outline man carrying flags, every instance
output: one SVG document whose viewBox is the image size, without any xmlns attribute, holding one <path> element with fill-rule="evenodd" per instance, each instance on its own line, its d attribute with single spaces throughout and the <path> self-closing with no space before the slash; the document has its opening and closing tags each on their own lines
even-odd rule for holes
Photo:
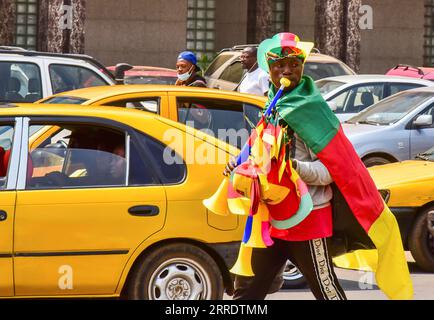
<svg viewBox="0 0 434 320">
<path fill-rule="evenodd" d="M 379 253 L 375 271 L 378 286 L 392 299 L 408 299 L 412 297 L 413 290 L 396 220 L 383 201 L 365 167 L 344 134 L 338 120 L 323 99 L 311 78 L 303 74 L 304 63 L 312 48 L 312 43 L 300 42 L 296 35 L 289 33 L 281 33 L 260 43 L 258 51 L 258 61 L 260 68 L 269 73 L 272 83 L 268 94 L 269 104 L 276 94 L 281 78 L 285 78 L 291 81 L 291 85 L 284 90 L 282 96 L 277 102 L 273 118 L 288 132 L 286 156 L 298 175 L 307 185 L 313 204 L 313 209 L 309 215 L 296 225 L 287 228 L 277 227 L 279 221 L 272 223 L 270 234 L 273 244 L 264 248 L 253 248 L 251 261 L 254 277 L 236 275 L 234 299 L 264 299 L 270 287 L 271 283 L 288 259 L 292 261 L 304 275 L 316 299 L 347 299 L 333 270 L 332 259 L 329 249 L 329 239 L 333 233 L 333 227 L 331 201 L 333 194 L 330 184 L 334 182 L 347 203 L 351 213 L 372 241 Z M 270 209 L 270 215 L 276 217 L 281 212 L 285 220 L 284 207 Z M 234 169 L 235 164 L 229 163 L 225 171 L 226 176 Z"/>
</svg>

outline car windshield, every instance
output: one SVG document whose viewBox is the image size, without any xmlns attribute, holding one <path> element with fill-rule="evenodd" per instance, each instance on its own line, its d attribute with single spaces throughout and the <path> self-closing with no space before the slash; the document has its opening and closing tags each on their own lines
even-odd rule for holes
<svg viewBox="0 0 434 320">
<path fill-rule="evenodd" d="M 434 147 L 433 147 L 428 150 L 424 152 L 420 153 L 415 157 L 418 159 L 420 159 L 428 161 L 433 161 L 434 163 Z"/>
<path fill-rule="evenodd" d="M 323 63 L 317 62 L 307 61 L 304 68 L 304 74 L 311 76 L 315 80 L 323 79 L 323 78 L 343 75 L 347 75 L 351 74 L 351 72 L 338 63 Z"/>
<path fill-rule="evenodd" d="M 75 97 L 65 96 L 60 96 L 56 97 L 53 97 L 43 101 L 43 103 L 48 104 L 81 104 L 87 101 L 87 99 Z"/>
<path fill-rule="evenodd" d="M 320 92 L 323 96 L 328 93 L 345 84 L 346 83 L 338 81 L 322 79 L 315 82 L 315 83 L 318 88 Z"/>
<path fill-rule="evenodd" d="M 389 125 L 397 122 L 403 118 L 426 101 L 433 97 L 433 93 L 427 92 L 406 92 L 404 91 L 383 100 L 369 107 L 357 115 L 349 119 L 346 123 L 372 124 L 373 125 Z"/>
</svg>

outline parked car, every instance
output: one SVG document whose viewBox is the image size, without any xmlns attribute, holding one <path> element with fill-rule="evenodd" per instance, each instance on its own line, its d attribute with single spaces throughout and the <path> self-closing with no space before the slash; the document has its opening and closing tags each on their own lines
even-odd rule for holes
<svg viewBox="0 0 434 320">
<path fill-rule="evenodd" d="M 266 102 L 266 98 L 254 95 L 205 88 L 156 85 L 122 85 L 118 86 L 105 86 L 76 90 L 55 95 L 39 101 L 41 103 L 55 104 L 70 103 L 96 106 L 101 105 L 135 108 L 159 114 L 167 118 L 189 125 L 193 125 L 198 129 L 205 129 L 212 132 L 216 138 L 222 134 L 221 130 L 233 129 L 241 133 L 240 129 L 245 129 L 245 135 L 222 138 L 227 142 L 240 148 L 247 137 L 252 125 L 259 121 L 259 115 Z M 203 113 L 202 118 L 196 117 L 199 113 Z"/>
<path fill-rule="evenodd" d="M 240 60 L 241 53 L 244 48 L 250 46 L 258 46 L 256 45 L 242 45 L 240 46 L 236 46 L 222 50 L 211 63 L 206 70 L 204 74 L 209 88 L 229 90 L 234 90 L 240 82 L 245 71 L 242 67 Z M 315 80 L 321 79 L 327 77 L 342 75 L 352 75 L 356 73 L 343 62 L 333 57 L 315 52 L 313 52 L 308 56 L 304 69 L 304 73 L 310 76 Z"/>
<path fill-rule="evenodd" d="M 418 266 L 427 271 L 434 272 L 434 147 L 426 151 L 417 155 L 415 160 L 410 160 L 369 168 L 370 173 L 375 182 L 377 187 L 391 210 L 395 215 L 399 225 L 403 242 L 404 248 L 411 251 L 412 255 Z M 431 140 L 431 145 L 434 145 L 434 140 Z"/>
<path fill-rule="evenodd" d="M 209 127 L 217 138 L 218 130 L 239 129 L 245 129 L 249 132 L 251 124 L 256 124 L 259 119 L 259 114 L 266 102 L 265 97 L 228 91 L 190 87 L 129 85 L 130 86 L 117 86 L 82 89 L 63 93 L 44 99 L 38 102 L 50 104 L 69 103 L 100 106 L 109 105 L 123 107 L 133 107 L 143 110 L 160 114 L 173 120 L 188 124 L 186 114 L 187 110 L 201 110 L 204 105 L 212 111 L 210 120 L 213 124 Z M 298 288 L 306 285 L 306 281 L 293 264 L 289 263 L 283 276 L 285 288 Z M 246 136 L 240 138 L 223 140 L 238 148 L 242 146 Z M 277 279 L 272 290 L 279 284 Z"/>
<path fill-rule="evenodd" d="M 429 80 L 434 81 L 434 68 L 426 67 L 416 67 L 408 65 L 399 64 L 387 71 L 386 75 L 390 75 L 401 76 L 416 78 Z"/>
<path fill-rule="evenodd" d="M 346 76 L 330 77 L 316 81 L 316 84 L 324 98 L 326 100 L 341 122 L 347 120 L 361 111 L 373 104 L 389 96 L 401 91 L 420 87 L 433 86 L 433 82 L 427 80 L 415 79 L 404 77 L 377 75 L 355 75 L 351 76 Z"/>
<path fill-rule="evenodd" d="M 82 106 L 58 105 L 17 104 L 13 105 L 1 105 L 0 128 L 1 164 L 0 171 L 0 245 L 2 284 L 1 296 L 6 297 L 110 297 L 123 296 L 133 299 L 221 299 L 225 289 L 231 292 L 232 282 L 228 269 L 236 260 L 244 226 L 235 215 L 224 217 L 209 213 L 201 202 L 213 194 L 221 182 L 224 164 L 187 162 L 187 139 L 195 151 L 205 145 L 225 160 L 239 151 L 234 147 L 183 125 L 150 113 L 106 107 L 87 108 Z M 174 146 L 165 135 L 169 131 L 176 135 L 182 144 Z M 162 160 L 167 149 L 176 160 L 171 166 Z M 41 126 L 52 130 L 40 132 Z"/>
<path fill-rule="evenodd" d="M 177 74 L 176 70 L 167 68 L 146 66 L 133 66 L 133 68 L 124 72 L 124 84 L 164 84 L 171 85 L 175 84 L 177 78 Z M 116 66 L 110 66 L 106 68 L 115 75 Z"/>
<path fill-rule="evenodd" d="M 26 50 L 14 47 L 0 47 L 0 102 L 33 102 L 56 93 L 86 87 L 115 84 L 115 80 L 109 71 L 92 57 L 86 55 L 72 54 L 61 54 L 31 51 Z"/>
<path fill-rule="evenodd" d="M 434 110 L 434 87 L 424 87 L 400 92 L 375 104 L 343 123 L 342 126 L 345 133 L 354 146 L 357 152 L 367 167 L 382 164 L 413 159 L 417 154 L 422 152 L 432 146 L 434 139 L 434 126 L 433 122 Z"/>
</svg>

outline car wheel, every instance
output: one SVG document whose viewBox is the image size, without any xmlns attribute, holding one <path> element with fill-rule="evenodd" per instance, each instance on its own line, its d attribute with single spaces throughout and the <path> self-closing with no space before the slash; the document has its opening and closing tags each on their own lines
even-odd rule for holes
<svg viewBox="0 0 434 320">
<path fill-rule="evenodd" d="M 414 224 L 409 237 L 409 248 L 415 261 L 418 266 L 425 270 L 430 272 L 434 272 L 434 230 L 433 232 L 434 224 L 434 214 L 429 212 L 433 212 L 434 206 L 421 212 L 417 218 Z"/>
<path fill-rule="evenodd" d="M 288 289 L 306 288 L 307 286 L 307 282 L 304 276 L 292 262 L 288 260 L 283 273 L 283 277 L 284 281 L 283 288 Z"/>
<path fill-rule="evenodd" d="M 370 157 L 363 159 L 363 163 L 364 163 L 366 167 L 370 167 L 378 165 L 382 165 L 384 164 L 391 163 L 391 161 L 385 158 L 376 156 L 372 156 L 374 157 Z"/>
<path fill-rule="evenodd" d="M 143 299 L 150 300 L 211 300 L 222 299 L 224 289 L 222 276 L 218 266 L 211 256 L 198 247 L 187 244 L 171 244 L 160 248 L 143 257 L 138 263 L 132 275 L 131 281 L 128 290 L 128 298 L 135 300 Z"/>
</svg>

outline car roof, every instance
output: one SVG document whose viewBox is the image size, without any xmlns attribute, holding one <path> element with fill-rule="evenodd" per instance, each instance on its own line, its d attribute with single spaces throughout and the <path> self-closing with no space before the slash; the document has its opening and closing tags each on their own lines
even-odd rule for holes
<svg viewBox="0 0 434 320">
<path fill-rule="evenodd" d="M 331 56 L 315 52 L 311 52 L 308 57 L 306 61 L 315 62 L 319 62 L 330 63 L 332 62 L 343 63 L 343 62 Z M 242 56 L 241 55 L 243 50 L 237 49 L 233 50 L 225 50 L 220 52 L 219 54 L 224 55 Z M 239 46 L 243 48 L 247 47 L 251 47 L 248 45 L 244 46 Z"/>
<path fill-rule="evenodd" d="M 171 77 L 175 77 L 178 75 L 177 74 L 176 70 L 168 68 L 161 67 L 145 66 L 133 66 L 133 68 L 129 70 L 125 71 L 125 76 L 154 76 Z M 112 72 L 114 72 L 116 68 L 115 66 L 110 66 L 106 68 Z"/>
<path fill-rule="evenodd" d="M 114 77 L 101 63 L 91 56 L 83 54 L 70 54 L 56 53 L 44 52 L 22 49 L 24 48 L 16 47 L 0 46 L 0 60 L 6 60 L 13 59 L 21 61 L 36 61 L 41 59 L 61 63 L 71 63 L 71 61 L 76 61 L 78 62 L 92 65 L 97 68 L 114 81 Z"/>
<path fill-rule="evenodd" d="M 183 92 L 225 95 L 239 96 L 252 99 L 257 99 L 266 102 L 266 97 L 259 96 L 231 91 L 212 89 L 208 88 L 185 86 L 163 85 L 141 84 L 131 84 L 127 85 L 100 86 L 78 89 L 71 91 L 63 92 L 54 96 L 74 97 L 81 98 L 88 100 L 93 99 L 98 100 L 115 95 L 145 92 L 159 92 L 163 91 L 168 92 Z"/>
<path fill-rule="evenodd" d="M 427 86 L 433 86 L 434 82 L 428 80 L 406 77 L 396 76 L 390 75 L 368 74 L 363 74 L 359 75 L 346 75 L 330 77 L 324 78 L 317 81 L 325 81 L 323 80 L 342 82 L 350 84 L 352 83 L 356 83 L 373 82 L 377 81 L 382 82 L 397 82 L 416 83 L 423 84 Z"/>
</svg>

